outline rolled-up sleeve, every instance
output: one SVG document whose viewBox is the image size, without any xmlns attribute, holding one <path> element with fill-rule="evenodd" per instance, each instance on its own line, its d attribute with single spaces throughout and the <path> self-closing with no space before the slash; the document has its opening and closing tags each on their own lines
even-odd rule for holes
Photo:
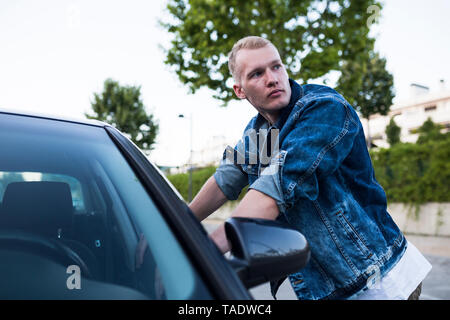
<svg viewBox="0 0 450 320">
<path fill-rule="evenodd" d="M 286 153 L 285 151 L 282 151 L 277 154 L 273 156 L 268 166 L 261 170 L 261 173 L 257 180 L 249 186 L 249 190 L 253 189 L 263 193 L 275 200 L 280 213 L 284 213 L 286 211 L 286 207 L 281 186 L 280 175 L 280 171 L 283 165 Z"/>
<path fill-rule="evenodd" d="M 355 113 L 350 111 L 351 106 L 332 98 L 322 98 L 307 105 L 300 112 L 293 128 L 283 140 L 281 150 L 287 151 L 282 171 L 281 182 L 281 188 L 286 206 L 291 207 L 302 198 L 315 201 L 319 192 L 318 182 L 322 177 L 333 173 L 341 164 L 350 152 L 359 129 L 358 123 L 355 118 Z"/>
<path fill-rule="evenodd" d="M 229 160 L 234 158 L 234 149 L 229 146 L 225 149 L 223 158 L 219 166 L 213 175 L 215 179 L 217 184 L 222 191 L 224 193 L 228 200 L 236 200 L 242 190 L 248 183 L 248 177 L 246 173 L 242 171 L 238 164 L 235 164 L 233 160 Z"/>
</svg>

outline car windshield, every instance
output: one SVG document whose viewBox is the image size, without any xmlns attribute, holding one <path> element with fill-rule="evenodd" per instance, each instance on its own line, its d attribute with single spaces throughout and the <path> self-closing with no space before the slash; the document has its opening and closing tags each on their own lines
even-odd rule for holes
<svg viewBox="0 0 450 320">
<path fill-rule="evenodd" d="M 104 290 L 113 295 L 115 290 L 122 295 L 124 287 L 152 299 L 183 299 L 192 297 L 196 275 L 154 203 L 124 158 L 103 128 L 95 126 L 52 120 L 10 115 L 2 117 L 0 113 L 0 245 L 15 232 L 13 237 L 31 239 L 45 239 L 69 249 L 82 260 L 81 267 L 72 261 L 75 270 L 80 269 L 82 292 L 88 293 L 105 284 L 114 286 Z M 73 275 L 67 264 L 60 263 L 64 268 L 59 274 L 61 281 L 54 273 L 41 276 L 49 291 L 53 290 L 52 283 L 60 281 L 65 290 L 80 289 L 76 278 L 68 279 Z M 8 260 L 15 276 L 20 277 L 20 269 L 26 274 L 34 269 L 22 261 Z M 45 250 L 33 248 L 32 253 L 37 257 Z M 48 267 L 53 260 L 46 256 Z M 61 287 L 61 283 L 57 283 L 54 288 Z M 16 240 L 14 248 L 20 247 Z M 10 259 L 9 255 L 0 258 Z M 8 277 L 2 272 L 1 277 Z"/>
</svg>

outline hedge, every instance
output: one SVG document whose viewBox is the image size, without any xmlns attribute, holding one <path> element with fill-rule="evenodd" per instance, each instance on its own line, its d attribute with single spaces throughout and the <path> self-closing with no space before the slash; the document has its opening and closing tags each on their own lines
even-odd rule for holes
<svg viewBox="0 0 450 320">
<path fill-rule="evenodd" d="M 192 176 L 192 190 L 193 198 L 197 194 L 203 185 L 208 179 L 210 177 L 215 173 L 216 167 L 210 166 L 193 171 Z M 187 202 L 188 198 L 189 178 L 188 173 L 179 174 L 167 175 L 168 180 L 171 182 L 180 193 Z M 247 188 L 246 186 L 239 196 L 238 201 L 242 199 L 246 192 Z"/>
<path fill-rule="evenodd" d="M 429 202 L 450 202 L 450 138 L 441 141 L 429 142 L 422 144 L 400 143 L 388 149 L 382 149 L 371 152 L 372 161 L 374 166 L 376 179 L 384 189 L 389 202 L 398 202 L 412 204 L 419 204 Z"/>
</svg>

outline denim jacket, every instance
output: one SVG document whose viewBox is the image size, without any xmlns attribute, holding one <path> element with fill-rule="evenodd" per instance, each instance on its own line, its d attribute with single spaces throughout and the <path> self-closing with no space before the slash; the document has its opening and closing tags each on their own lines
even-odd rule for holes
<svg viewBox="0 0 450 320">
<path fill-rule="evenodd" d="M 362 125 L 357 114 L 350 104 L 337 91 L 325 86 L 308 84 L 301 86 L 290 79 L 292 94 L 290 104 L 282 109 L 278 121 L 272 126 L 259 114 L 251 119 L 244 131 L 243 139 L 233 148 L 229 147 L 225 150 L 222 162 L 214 174 L 217 184 L 229 200 L 235 200 L 246 185 L 275 199 L 280 212 L 277 220 L 284 222 L 303 233 L 310 245 L 311 257 L 306 267 L 288 276 L 298 299 L 345 299 L 359 291 L 367 289 L 376 276 L 380 280 L 400 259 L 406 248 L 406 239 L 387 211 L 387 202 L 385 192 L 375 179 L 373 167 L 367 148 Z M 274 298 L 281 281 L 271 283 Z M 269 144 L 273 146 L 268 157 L 266 148 Z"/>
</svg>

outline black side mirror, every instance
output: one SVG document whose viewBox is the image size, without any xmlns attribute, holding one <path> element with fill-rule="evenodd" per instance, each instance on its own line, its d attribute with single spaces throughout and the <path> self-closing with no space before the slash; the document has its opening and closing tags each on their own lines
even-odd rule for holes
<svg viewBox="0 0 450 320">
<path fill-rule="evenodd" d="M 281 278 L 290 274 L 298 271 L 308 263 L 310 256 L 310 251 L 308 243 L 303 235 L 298 231 L 285 224 L 271 220 L 238 217 L 240 218 L 229 218 L 225 223 L 225 230 L 227 237 L 231 244 L 231 258 L 229 261 L 247 288 L 250 288 L 263 283 Z"/>
</svg>

